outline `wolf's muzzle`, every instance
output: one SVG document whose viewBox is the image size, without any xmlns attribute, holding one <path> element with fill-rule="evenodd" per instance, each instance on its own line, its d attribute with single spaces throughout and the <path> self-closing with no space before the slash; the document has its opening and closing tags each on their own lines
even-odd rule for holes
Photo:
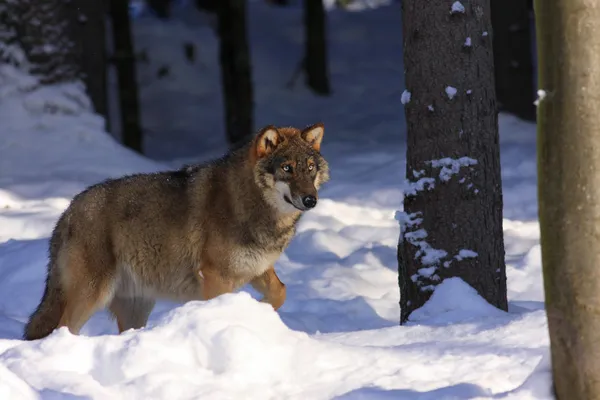
<svg viewBox="0 0 600 400">
<path fill-rule="evenodd" d="M 317 202 L 316 196 L 308 195 L 304 197 L 303 196 L 302 202 L 304 206 L 308 209 L 314 208 L 316 206 Z"/>
</svg>

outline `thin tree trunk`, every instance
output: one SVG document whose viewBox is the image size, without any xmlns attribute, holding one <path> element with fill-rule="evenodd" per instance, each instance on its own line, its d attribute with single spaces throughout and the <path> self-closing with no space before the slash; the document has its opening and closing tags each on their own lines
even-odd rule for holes
<svg viewBox="0 0 600 400">
<path fill-rule="evenodd" d="M 304 67 L 306 74 L 306 84 L 316 93 L 322 95 L 330 95 L 330 85 L 328 75 L 326 35 L 326 18 L 325 11 L 323 7 L 322 0 L 304 0 L 305 49 L 304 63 Z"/>
<path fill-rule="evenodd" d="M 114 54 L 113 58 L 116 66 L 118 81 L 118 95 L 120 104 L 121 126 L 121 133 L 123 144 L 128 147 L 138 152 L 143 153 L 143 136 L 141 124 L 135 54 L 131 32 L 128 2 L 120 0 L 111 0 L 110 7 L 110 12 L 112 23 L 114 43 Z"/>
<path fill-rule="evenodd" d="M 499 157 L 498 126 L 495 93 L 489 0 L 472 0 L 467 3 L 425 2 L 421 0 L 403 0 L 403 14 L 404 54 L 407 92 L 403 97 L 408 128 L 406 173 L 413 186 L 405 195 L 398 256 L 401 297 L 401 323 L 405 322 L 413 311 L 423 305 L 437 284 L 449 277 L 460 277 L 490 303 L 503 310 L 507 309 L 506 280 L 502 223 L 502 198 Z"/>
<path fill-rule="evenodd" d="M 496 88 L 496 92 L 500 110 L 509 112 L 527 120 L 535 120 L 536 112 L 534 104 L 535 96 L 535 90 L 532 51 L 531 46 L 530 11 L 528 1 L 520 0 L 491 0 L 492 12 L 492 22 L 494 34 L 493 42 Z"/>
<path fill-rule="evenodd" d="M 106 2 L 102 0 L 93 1 L 85 0 L 78 0 L 73 3 L 75 6 L 73 11 L 77 14 L 73 17 L 76 24 L 75 36 L 78 40 L 80 52 L 80 60 L 83 77 L 87 90 L 96 112 L 104 117 L 108 123 L 107 100 L 107 68 L 106 45 L 106 21 L 107 11 Z"/>
<path fill-rule="evenodd" d="M 545 295 L 550 338 L 555 392 L 559 400 L 583 400 L 600 398 L 600 279 L 600 237 L 597 217 L 600 213 L 600 136 L 597 131 L 600 124 L 600 24 L 600 3 L 588 0 L 535 0 L 538 47 L 539 87 L 546 94 L 541 96 L 538 109 L 538 160 L 539 210 Z"/>
<path fill-rule="evenodd" d="M 246 13 L 246 0 L 221 0 L 218 4 L 218 30 L 220 38 L 220 57 L 221 73 L 225 110 L 226 133 L 229 143 L 234 145 L 253 134 L 253 94 L 250 52 L 247 40 Z"/>
</svg>

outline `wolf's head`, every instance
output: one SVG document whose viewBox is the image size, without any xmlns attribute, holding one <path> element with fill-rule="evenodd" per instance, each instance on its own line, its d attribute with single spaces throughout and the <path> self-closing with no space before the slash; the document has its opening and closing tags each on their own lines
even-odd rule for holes
<svg viewBox="0 0 600 400">
<path fill-rule="evenodd" d="M 265 199 L 281 213 L 289 213 L 308 210 L 316 206 L 318 199 L 318 190 L 322 184 L 329 180 L 329 165 L 319 152 L 325 128 L 321 122 L 301 130 L 290 127 L 278 128 L 274 126 L 266 126 L 255 137 L 251 147 L 252 157 L 255 161 L 254 175 L 256 183 L 263 192 Z"/>
</svg>

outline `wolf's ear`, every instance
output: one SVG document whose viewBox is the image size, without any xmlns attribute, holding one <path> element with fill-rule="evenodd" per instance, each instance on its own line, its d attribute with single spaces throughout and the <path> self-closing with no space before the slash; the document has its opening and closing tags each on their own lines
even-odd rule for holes
<svg viewBox="0 0 600 400">
<path fill-rule="evenodd" d="M 283 137 L 277 130 L 275 126 L 270 125 L 263 128 L 258 134 L 256 138 L 255 144 L 256 154 L 259 159 L 268 155 L 283 141 Z"/>
<path fill-rule="evenodd" d="M 301 134 L 301 137 L 313 147 L 316 151 L 320 151 L 321 144 L 324 133 L 324 123 L 318 123 L 304 129 Z"/>
</svg>

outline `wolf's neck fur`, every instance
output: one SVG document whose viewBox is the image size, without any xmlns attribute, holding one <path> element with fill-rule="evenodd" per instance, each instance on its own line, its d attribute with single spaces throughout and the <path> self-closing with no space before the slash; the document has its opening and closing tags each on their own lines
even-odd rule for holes
<svg viewBox="0 0 600 400">
<path fill-rule="evenodd" d="M 244 146 L 231 152 L 219 159 L 202 166 L 195 167 L 192 176 L 193 186 L 192 193 L 206 192 L 206 208 L 218 213 L 225 224 L 241 233 L 261 241 L 273 240 L 279 236 L 287 236 L 295 231 L 295 227 L 301 216 L 301 212 L 285 214 L 280 213 L 273 205 L 268 202 L 263 191 L 255 181 L 249 146 Z"/>
</svg>

